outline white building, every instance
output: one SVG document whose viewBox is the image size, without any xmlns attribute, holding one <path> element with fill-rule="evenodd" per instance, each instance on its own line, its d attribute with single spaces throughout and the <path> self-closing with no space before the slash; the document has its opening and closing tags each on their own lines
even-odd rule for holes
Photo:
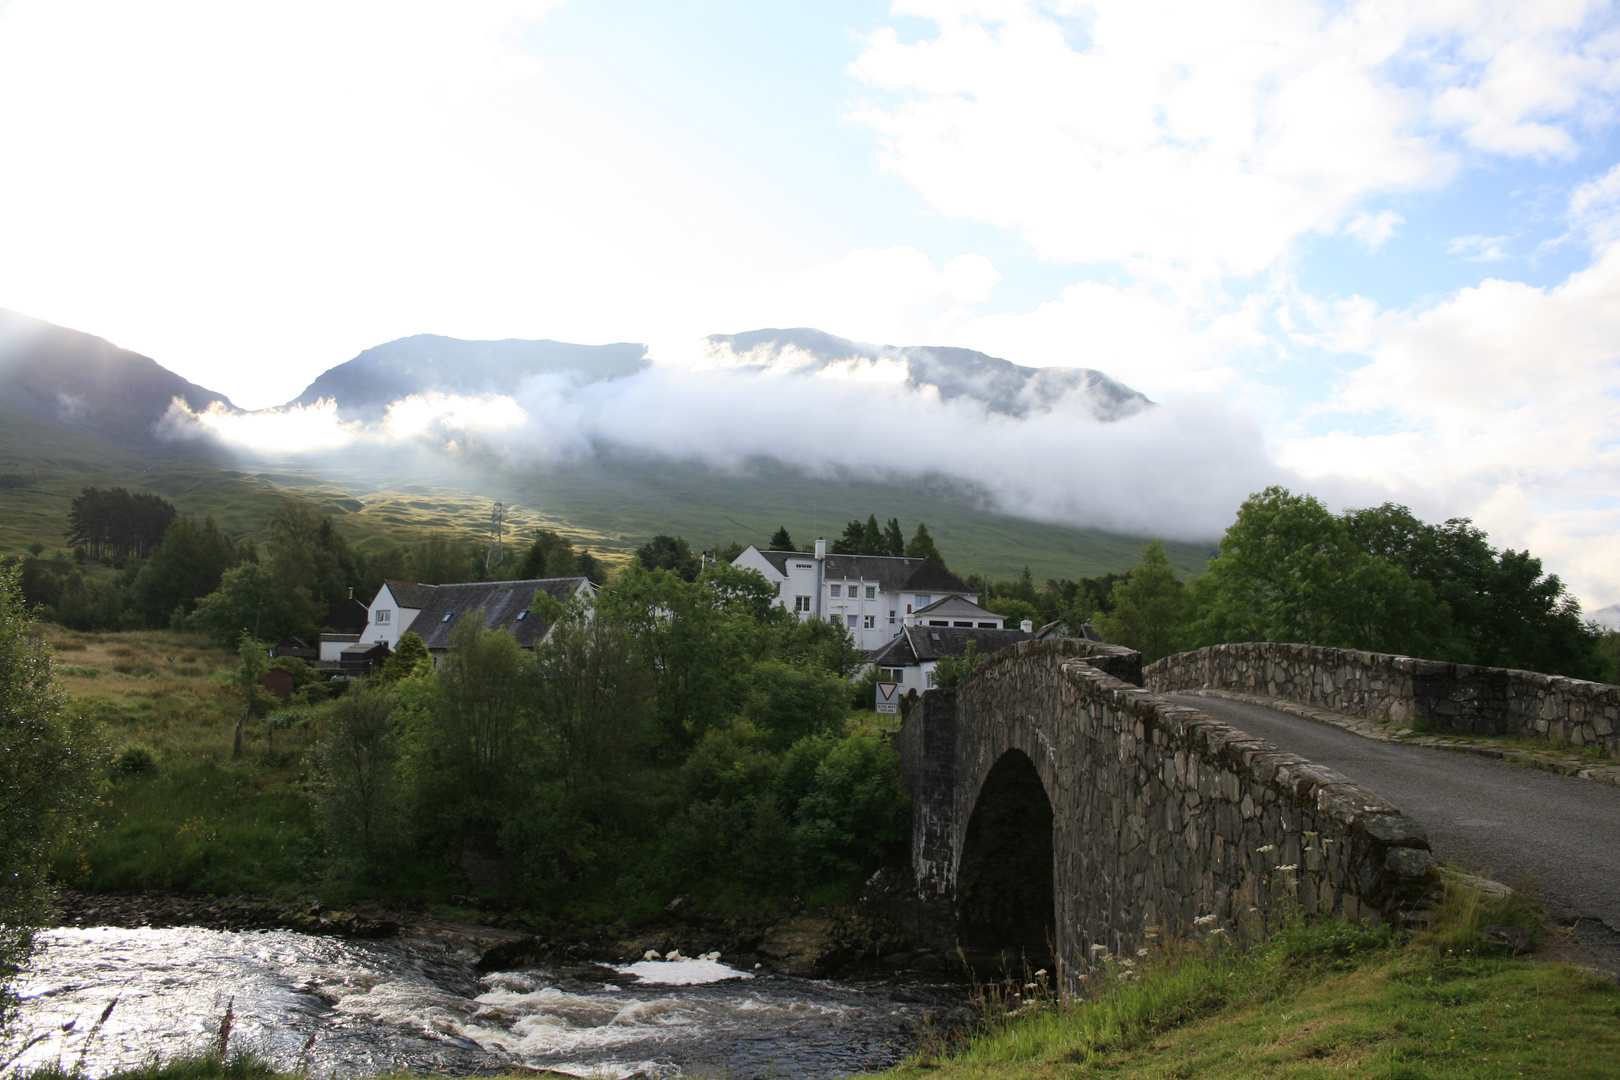
<svg viewBox="0 0 1620 1080">
<path fill-rule="evenodd" d="M 881 681 L 900 683 L 898 695 L 903 696 L 913 690 L 922 693 L 934 686 L 936 664 L 945 657 L 961 658 L 972 643 L 981 657 L 1035 637 L 1030 621 L 1025 620 L 1019 629 L 993 629 L 938 627 L 921 625 L 903 625 L 901 634 L 872 656 Z"/>
<path fill-rule="evenodd" d="M 734 566 L 758 571 L 778 588 L 778 602 L 804 619 L 825 619 L 847 627 L 859 648 L 871 651 L 883 647 L 900 633 L 905 618 L 944 601 L 961 602 L 981 615 L 972 616 L 974 622 L 995 620 L 995 627 L 1001 627 L 1000 617 L 977 606 L 978 592 L 933 560 L 921 558 L 827 554 L 825 540 L 817 540 L 814 552 L 761 551 L 752 545 L 733 561 Z M 948 617 L 956 621 L 958 608 Z"/>
<path fill-rule="evenodd" d="M 593 598 L 597 589 L 584 577 L 561 578 L 429 585 L 393 580 L 385 581 L 368 608 L 368 622 L 358 641 L 358 647 L 386 641 L 391 651 L 405 632 L 414 631 L 434 654 L 447 650 L 451 633 L 463 613 L 482 608 L 485 629 L 507 629 L 523 648 L 531 648 L 546 638 L 551 626 L 533 610 L 536 594 L 543 591 L 562 604 L 578 593 Z"/>
</svg>

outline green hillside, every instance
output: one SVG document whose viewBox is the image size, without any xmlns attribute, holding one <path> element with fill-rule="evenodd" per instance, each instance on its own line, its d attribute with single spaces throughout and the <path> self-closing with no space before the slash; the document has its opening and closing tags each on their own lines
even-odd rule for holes
<svg viewBox="0 0 1620 1080">
<path fill-rule="evenodd" d="M 782 524 L 804 546 L 819 535 L 836 536 L 850 519 L 898 517 L 907 535 L 924 520 L 953 569 L 1008 579 L 1028 566 L 1036 581 L 1098 575 L 1134 565 L 1144 539 L 1024 520 L 990 512 L 972 491 L 945 479 L 923 482 L 882 481 L 845 476 L 812 476 L 765 460 L 729 473 L 660 458 L 605 455 L 586 461 L 515 468 L 463 467 L 405 456 L 315 471 L 308 461 L 240 463 L 234 469 L 148 456 L 104 444 L 78 433 L 9 412 L 0 417 L 0 554 L 19 554 L 36 541 L 58 551 L 72 498 L 84 487 L 120 485 L 163 495 L 185 513 L 212 516 L 231 535 L 261 537 L 269 509 L 283 496 L 302 498 L 338 518 L 355 546 L 370 550 L 448 530 L 474 540 L 485 536 L 492 502 L 515 505 L 508 515 L 509 534 L 518 542 L 538 527 L 553 528 L 616 563 L 658 532 L 684 535 L 695 547 L 710 548 L 734 542 L 762 544 Z M 1214 545 L 1168 543 L 1171 562 L 1185 574 L 1201 570 Z"/>
</svg>

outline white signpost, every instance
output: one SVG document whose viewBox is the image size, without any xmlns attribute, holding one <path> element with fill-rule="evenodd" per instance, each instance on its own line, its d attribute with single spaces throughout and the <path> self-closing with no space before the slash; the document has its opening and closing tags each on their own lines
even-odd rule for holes
<svg viewBox="0 0 1620 1080">
<path fill-rule="evenodd" d="M 876 713 L 881 714 L 898 714 L 899 694 L 899 683 L 893 682 L 877 682 L 876 687 Z"/>
</svg>

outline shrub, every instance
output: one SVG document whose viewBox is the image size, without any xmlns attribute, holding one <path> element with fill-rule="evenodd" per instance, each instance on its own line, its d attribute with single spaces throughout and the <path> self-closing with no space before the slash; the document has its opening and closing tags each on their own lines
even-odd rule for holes
<svg viewBox="0 0 1620 1080">
<path fill-rule="evenodd" d="M 111 771 L 115 776 L 128 777 L 154 772 L 157 768 L 157 751 L 148 744 L 141 742 L 131 742 L 120 749 L 111 762 Z"/>
</svg>

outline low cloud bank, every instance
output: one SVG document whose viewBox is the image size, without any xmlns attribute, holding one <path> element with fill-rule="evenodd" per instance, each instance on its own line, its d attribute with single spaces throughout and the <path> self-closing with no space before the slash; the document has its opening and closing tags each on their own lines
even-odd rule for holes
<svg viewBox="0 0 1620 1080">
<path fill-rule="evenodd" d="M 551 373 L 524 380 L 513 395 L 416 394 L 394 401 L 380 423 L 345 422 L 332 402 L 243 414 L 217 409 L 194 415 L 177 402 L 165 423 L 171 435 L 212 435 L 251 450 L 314 455 L 317 461 L 391 445 L 493 454 L 509 463 L 587 459 L 604 443 L 734 470 L 761 455 L 813 473 L 894 477 L 951 475 L 977 486 L 1000 512 L 1050 522 L 1191 541 L 1218 538 L 1250 491 L 1290 477 L 1270 460 L 1257 426 L 1214 399 L 1188 396 L 1111 421 L 1098 420 L 1084 390 L 1061 395 L 1049 409 L 1014 418 L 965 395 L 944 400 L 935 387 L 908 385 L 901 376 L 863 363 L 830 364 L 820 368 L 715 366 L 711 349 L 674 350 L 636 375 L 596 382 Z"/>
</svg>

